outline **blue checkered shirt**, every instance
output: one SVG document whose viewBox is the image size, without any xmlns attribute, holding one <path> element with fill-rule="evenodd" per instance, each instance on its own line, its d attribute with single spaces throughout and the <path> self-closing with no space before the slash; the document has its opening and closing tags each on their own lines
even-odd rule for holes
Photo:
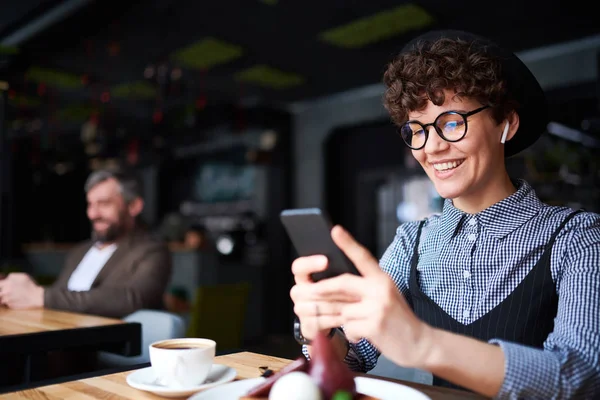
<svg viewBox="0 0 600 400">
<path fill-rule="evenodd" d="M 463 324 L 471 323 L 484 315 L 505 299 L 519 284 L 538 261 L 552 234 L 572 210 L 564 207 L 549 206 L 541 202 L 528 182 L 518 180 L 516 193 L 477 214 L 466 214 L 454 207 L 450 200 L 445 201 L 442 214 L 427 218 L 421 235 L 418 266 L 422 291 L 452 317 Z M 585 212 L 577 215 L 566 225 L 556 239 L 551 256 L 551 272 L 559 299 L 558 309 L 553 332 L 546 339 L 543 350 L 495 339 L 489 341 L 502 347 L 505 357 L 505 379 L 498 394 L 499 398 L 519 398 L 564 399 L 580 395 L 584 398 L 599 398 L 600 392 L 600 215 Z M 409 222 L 399 227 L 395 238 L 380 260 L 381 269 L 388 273 L 403 294 L 409 296 L 409 278 L 418 222 Z M 374 368 L 380 353 L 371 343 L 364 339 L 352 344 L 345 360 L 352 370 L 365 372 Z"/>
</svg>

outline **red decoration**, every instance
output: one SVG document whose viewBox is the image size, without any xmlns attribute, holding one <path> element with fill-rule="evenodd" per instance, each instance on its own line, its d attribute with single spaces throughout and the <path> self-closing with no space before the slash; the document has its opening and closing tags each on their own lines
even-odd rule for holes
<svg viewBox="0 0 600 400">
<path fill-rule="evenodd" d="M 37 88 L 37 93 L 39 96 L 43 96 L 46 92 L 46 85 L 44 83 L 40 83 Z"/>
<path fill-rule="evenodd" d="M 127 161 L 131 164 L 137 164 L 139 160 L 139 139 L 135 138 L 130 141 L 128 145 L 127 154 Z"/>
<path fill-rule="evenodd" d="M 83 74 L 81 78 L 81 82 L 83 85 L 87 85 L 89 82 L 89 78 L 87 74 Z"/>
<path fill-rule="evenodd" d="M 10 89 L 8 92 L 8 95 L 9 99 L 14 99 L 16 96 L 16 91 L 14 89 Z"/>
<path fill-rule="evenodd" d="M 196 99 L 195 106 L 197 110 L 201 110 L 205 108 L 207 103 L 207 101 L 206 96 L 202 96 L 204 95 L 200 96 Z"/>
<path fill-rule="evenodd" d="M 159 110 L 156 110 L 153 115 L 152 118 L 154 124 L 159 124 L 163 119 L 163 112 Z"/>
<path fill-rule="evenodd" d="M 106 103 L 108 103 L 110 100 L 110 93 L 107 91 L 106 91 L 101 94 L 101 102 Z"/>
</svg>

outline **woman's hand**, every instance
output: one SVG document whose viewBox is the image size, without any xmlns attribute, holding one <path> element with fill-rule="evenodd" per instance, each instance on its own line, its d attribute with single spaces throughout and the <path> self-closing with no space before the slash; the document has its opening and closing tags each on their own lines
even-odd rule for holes
<svg viewBox="0 0 600 400">
<path fill-rule="evenodd" d="M 326 256 L 318 255 L 298 258 L 292 263 L 292 270 L 296 283 L 292 288 L 290 294 L 291 298 L 294 303 L 294 311 L 300 320 L 302 333 L 305 338 L 311 340 L 315 337 L 316 333 L 320 330 L 327 334 L 331 329 L 341 326 L 336 322 L 342 316 L 340 315 L 342 303 L 332 295 L 324 297 L 317 295 L 313 288 L 315 284 L 311 278 L 311 274 L 325 270 L 328 264 Z M 345 296 L 341 299 L 348 301 L 356 300 L 356 296 Z M 327 321 L 333 321 L 333 325 Z"/>
<path fill-rule="evenodd" d="M 355 265 L 361 276 L 347 274 L 313 283 L 306 284 L 292 292 L 300 301 L 295 303 L 299 311 L 309 320 L 319 322 L 312 322 L 311 329 L 318 325 L 321 329 L 342 326 L 349 340 L 356 341 L 365 338 L 378 348 L 385 356 L 400 365 L 418 368 L 423 366 L 428 356 L 433 329 L 416 317 L 412 310 L 390 277 L 382 271 L 376 259 L 347 232 L 337 225 L 332 231 L 333 240 Z M 300 260 L 295 263 L 295 269 L 299 271 L 313 271 L 325 269 L 326 259 L 311 256 L 310 260 Z M 319 318 L 315 317 L 318 308 Z"/>
<path fill-rule="evenodd" d="M 291 293 L 302 324 L 308 325 L 306 332 L 303 325 L 303 334 L 312 335 L 319 329 L 343 326 L 347 338 L 353 341 L 366 338 L 384 355 L 398 365 L 426 370 L 444 379 L 487 396 L 496 396 L 504 379 L 505 358 L 501 348 L 472 338 L 433 328 L 418 319 L 390 277 L 382 271 L 375 258 L 340 227 L 336 225 L 331 232 L 333 240 L 355 265 L 361 276 L 347 274 L 313 283 L 309 277 L 310 273 L 324 270 L 327 264 L 325 256 L 306 257 L 295 261 L 293 268 L 297 283 Z"/>
</svg>

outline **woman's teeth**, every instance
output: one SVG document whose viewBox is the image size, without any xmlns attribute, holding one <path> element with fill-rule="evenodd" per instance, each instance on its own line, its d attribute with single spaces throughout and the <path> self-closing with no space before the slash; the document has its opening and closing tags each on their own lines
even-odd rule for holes
<svg viewBox="0 0 600 400">
<path fill-rule="evenodd" d="M 433 164 L 433 166 L 436 170 L 441 171 L 449 170 L 458 167 L 465 160 L 457 160 L 451 162 L 439 163 Z"/>
</svg>

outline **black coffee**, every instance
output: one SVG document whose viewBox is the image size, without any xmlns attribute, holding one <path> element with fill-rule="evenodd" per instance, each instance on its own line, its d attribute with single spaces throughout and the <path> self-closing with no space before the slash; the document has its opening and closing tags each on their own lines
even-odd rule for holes
<svg viewBox="0 0 600 400">
<path fill-rule="evenodd" d="M 202 348 L 206 348 L 210 346 L 207 344 L 198 344 L 176 343 L 165 343 L 163 344 L 159 344 L 154 346 L 154 347 L 163 349 L 184 350 Z"/>
</svg>

